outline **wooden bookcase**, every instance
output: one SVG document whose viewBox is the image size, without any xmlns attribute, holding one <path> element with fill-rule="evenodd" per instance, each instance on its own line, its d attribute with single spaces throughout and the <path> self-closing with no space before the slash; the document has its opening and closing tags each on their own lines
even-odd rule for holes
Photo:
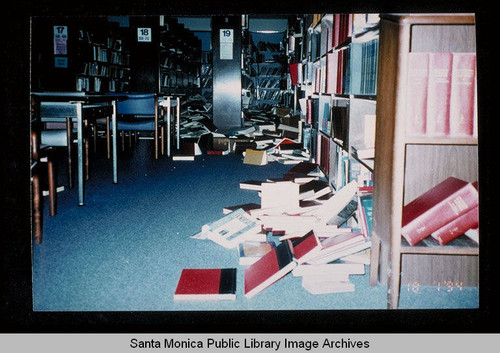
<svg viewBox="0 0 500 353">
<path fill-rule="evenodd" d="M 430 238 L 414 246 L 409 246 L 401 237 L 402 210 L 405 205 L 450 175 L 469 181 L 478 181 L 478 162 L 477 137 L 464 138 L 442 137 L 407 137 L 406 99 L 407 95 L 408 58 L 411 52 L 475 52 L 475 15 L 463 14 L 417 14 L 412 15 L 381 15 L 380 28 L 380 45 L 377 90 L 375 159 L 374 170 L 375 175 L 374 190 L 371 280 L 372 286 L 379 281 L 388 285 L 388 308 L 398 308 L 399 295 L 404 284 L 413 287 L 421 285 L 450 286 L 476 286 L 478 282 L 478 246 L 463 236 L 444 246 L 439 245 Z"/>
</svg>

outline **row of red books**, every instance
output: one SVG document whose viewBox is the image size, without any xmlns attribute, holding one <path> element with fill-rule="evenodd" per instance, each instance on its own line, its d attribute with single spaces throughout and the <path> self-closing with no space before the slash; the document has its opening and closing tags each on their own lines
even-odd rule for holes
<svg viewBox="0 0 500 353">
<path fill-rule="evenodd" d="M 455 137 L 466 136 L 475 136 L 477 127 L 476 66 L 476 53 L 463 53 L 441 52 L 434 53 L 422 52 L 411 52 L 408 57 L 407 124 L 407 133 L 411 136 L 450 136 Z"/>
<path fill-rule="evenodd" d="M 479 225 L 479 207 L 478 182 L 471 183 L 454 177 L 449 177 L 415 199 L 409 203 L 403 208 L 402 223 L 402 235 L 410 245 L 414 245 L 431 235 L 440 245 L 444 245 L 463 234 L 472 229 L 478 229 Z"/>
</svg>

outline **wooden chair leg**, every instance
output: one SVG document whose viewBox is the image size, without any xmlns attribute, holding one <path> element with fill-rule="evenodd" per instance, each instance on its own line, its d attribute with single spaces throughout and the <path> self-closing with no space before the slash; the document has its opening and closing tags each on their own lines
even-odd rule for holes
<svg viewBox="0 0 500 353">
<path fill-rule="evenodd" d="M 33 201 L 33 220 L 34 226 L 35 240 L 37 244 L 41 243 L 42 239 L 42 217 L 41 200 L 40 181 L 38 175 L 33 175 L 32 179 Z"/>
<path fill-rule="evenodd" d="M 72 168 L 73 170 L 72 161 L 72 139 L 73 141 L 72 134 L 72 123 L 71 118 L 67 118 L 66 120 L 67 138 L 67 151 L 68 169 L 67 174 L 68 172 L 68 187 L 69 189 L 73 188 L 73 173 Z"/>
</svg>

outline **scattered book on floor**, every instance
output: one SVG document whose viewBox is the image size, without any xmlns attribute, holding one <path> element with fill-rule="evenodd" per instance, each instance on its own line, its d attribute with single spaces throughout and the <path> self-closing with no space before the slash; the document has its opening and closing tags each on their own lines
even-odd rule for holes
<svg viewBox="0 0 500 353">
<path fill-rule="evenodd" d="M 268 208 L 280 207 L 289 208 L 295 208 L 299 206 L 299 185 L 292 182 L 286 181 L 281 182 L 270 182 L 262 183 L 261 188 L 261 206 L 263 209 Z"/>
<path fill-rule="evenodd" d="M 268 163 L 267 154 L 265 150 L 246 149 L 244 156 L 243 162 L 244 164 L 257 165 L 265 165 Z"/>
<path fill-rule="evenodd" d="M 287 240 L 292 251 L 294 259 L 299 265 L 303 263 L 316 256 L 322 249 L 322 245 L 319 239 L 312 230 L 304 235 L 296 239 L 291 240 Z"/>
<path fill-rule="evenodd" d="M 191 238 L 200 239 L 208 239 L 226 248 L 234 248 L 240 243 L 247 240 L 257 240 L 255 241 L 265 240 L 266 234 L 261 232 L 261 226 L 259 221 L 246 212 L 241 208 L 225 215 L 221 218 L 213 222 L 203 226 L 201 232 L 194 234 Z"/>
<path fill-rule="evenodd" d="M 470 210 L 451 221 L 435 231 L 430 235 L 437 240 L 440 245 L 444 245 L 463 234 L 469 229 L 478 227 L 479 219 L 479 207 L 477 206 Z"/>
<path fill-rule="evenodd" d="M 269 252 L 263 256 L 253 264 L 244 269 L 244 296 L 250 299 L 290 272 L 298 265 L 294 260 L 292 250 L 287 242 L 282 242 Z"/>
<path fill-rule="evenodd" d="M 353 254 L 371 247 L 371 241 L 365 238 L 362 233 L 354 233 L 341 234 L 331 238 L 327 238 L 322 241 L 322 249 L 317 256 L 309 260 L 308 263 L 314 265 L 318 265 L 328 263 L 341 258 L 345 256 Z"/>
<path fill-rule="evenodd" d="M 264 181 L 256 180 L 247 180 L 239 183 L 240 189 L 249 190 L 255 190 L 259 191 L 261 190 L 261 186 Z"/>
<path fill-rule="evenodd" d="M 185 268 L 181 272 L 173 298 L 175 300 L 197 301 L 212 300 L 236 300 L 236 268 L 215 268 L 203 269 Z"/>
<path fill-rule="evenodd" d="M 403 207 L 402 224 L 402 235 L 411 246 L 416 244 L 444 225 L 478 205 L 479 200 L 477 187 L 477 183 L 472 183 L 453 177 L 449 177 L 433 187 Z"/>
<path fill-rule="evenodd" d="M 328 182 L 321 180 L 317 180 L 315 179 L 300 185 L 299 192 L 300 200 L 313 200 L 320 197 L 332 192 L 332 190 Z"/>
<path fill-rule="evenodd" d="M 225 215 L 236 210 L 240 208 L 244 210 L 246 212 L 250 214 L 250 211 L 258 209 L 260 209 L 260 205 L 256 203 L 245 203 L 247 204 L 242 204 L 231 206 L 227 206 L 223 207 L 223 214 Z"/>
<path fill-rule="evenodd" d="M 239 252 L 239 264 L 246 266 L 250 265 L 254 263 L 264 255 L 270 251 L 275 248 L 275 243 L 271 241 L 260 242 L 252 241 L 246 241 L 241 243 L 240 243 L 238 248 Z"/>
<path fill-rule="evenodd" d="M 312 294 L 318 295 L 323 294 L 342 293 L 355 292 L 355 286 L 353 282 L 347 281 L 339 281 L 333 280 L 329 281 L 306 276 L 302 280 L 302 285 L 305 290 Z"/>
<path fill-rule="evenodd" d="M 336 274 L 365 274 L 365 268 L 364 264 L 355 263 L 337 262 L 328 263 L 317 265 L 305 264 L 301 264 L 295 268 L 292 272 L 292 276 L 323 276 L 326 278 L 331 275 Z"/>
</svg>

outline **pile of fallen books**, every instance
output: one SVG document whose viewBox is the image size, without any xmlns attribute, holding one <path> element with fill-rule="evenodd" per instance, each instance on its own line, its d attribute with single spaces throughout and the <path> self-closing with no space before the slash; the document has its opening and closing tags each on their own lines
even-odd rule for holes
<svg viewBox="0 0 500 353">
<path fill-rule="evenodd" d="M 246 298 L 251 298 L 281 278 L 289 274 L 302 279 L 302 285 L 305 290 L 313 294 L 322 294 L 354 291 L 354 283 L 350 281 L 350 276 L 364 274 L 366 266 L 369 262 L 371 243 L 368 224 L 371 224 L 370 212 L 362 208 L 367 202 L 360 203 L 361 198 L 368 199 L 371 191 L 361 187 L 354 181 L 334 193 L 316 164 L 309 162 L 301 162 L 293 167 L 279 179 L 268 179 L 264 181 L 252 180 L 240 183 L 240 187 L 260 193 L 261 204 L 251 203 L 225 207 L 221 218 L 206 224 L 191 238 L 210 240 L 228 249 L 237 249 L 239 256 L 239 265 L 244 266 L 244 293 Z M 358 227 L 354 219 L 362 219 L 365 225 Z"/>
<path fill-rule="evenodd" d="M 298 117 L 291 116 L 288 109 L 274 107 L 271 111 L 267 112 L 256 110 L 246 110 L 244 114 L 244 126 L 228 133 L 222 134 L 214 124 L 209 113 L 200 108 L 184 110 L 180 119 L 179 135 L 182 142 L 187 141 L 186 145 L 181 142 L 179 154 L 193 156 L 190 160 L 194 160 L 193 150 L 199 150 L 201 154 L 214 155 L 225 155 L 231 153 L 243 155 L 245 164 L 263 165 L 275 161 L 285 164 L 297 164 L 303 161 L 309 161 L 311 157 L 308 149 L 300 141 L 300 125 Z"/>
</svg>

